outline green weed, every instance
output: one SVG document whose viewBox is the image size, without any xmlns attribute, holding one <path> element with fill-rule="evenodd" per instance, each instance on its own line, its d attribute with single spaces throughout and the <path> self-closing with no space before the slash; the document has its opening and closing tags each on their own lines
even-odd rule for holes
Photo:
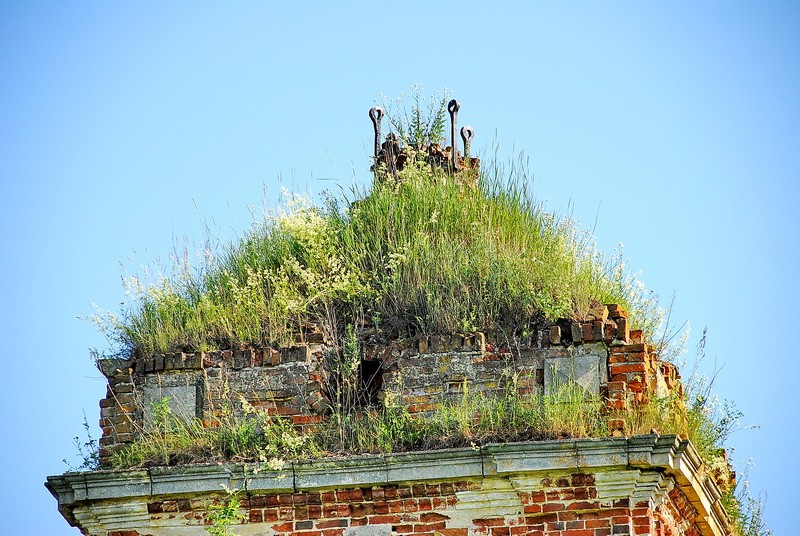
<svg viewBox="0 0 800 536">
<path fill-rule="evenodd" d="M 451 97 L 451 93 L 445 89 L 441 91 L 439 95 L 435 94 L 426 99 L 422 95 L 422 87 L 415 84 L 407 95 L 401 94 L 397 99 L 388 99 L 382 95 L 381 99 L 391 130 L 396 134 L 401 145 L 419 146 L 445 143 L 445 129 L 447 121 L 447 104 Z"/>
<path fill-rule="evenodd" d="M 79 465 L 75 466 L 66 458 L 62 460 L 68 467 L 70 471 L 88 471 L 95 470 L 100 468 L 99 448 L 99 443 L 97 439 L 93 437 L 85 412 L 83 418 L 83 426 L 85 437 L 77 436 L 73 438 L 73 444 L 77 451 L 77 455 L 80 460 Z"/>
<path fill-rule="evenodd" d="M 227 406 L 220 408 L 218 421 L 210 425 L 197 418 L 186 419 L 175 415 L 168 406 L 168 398 L 152 404 L 152 426 L 139 427 L 137 441 L 112 456 L 110 464 L 117 468 L 157 465 L 174 465 L 199 461 L 252 460 L 276 465 L 288 459 L 300 459 L 317 456 L 319 452 L 309 436 L 300 432 L 288 420 L 272 415 L 265 409 L 251 406 L 244 398 L 239 399 L 242 411 L 237 413 Z"/>
<path fill-rule="evenodd" d="M 226 499 L 218 503 L 209 505 L 209 511 L 208 518 L 211 522 L 211 526 L 205 527 L 205 531 L 214 536 L 236 536 L 229 528 L 232 525 L 240 524 L 244 517 L 239 511 L 241 507 L 241 502 L 238 491 L 225 488 L 227 495 Z"/>
</svg>

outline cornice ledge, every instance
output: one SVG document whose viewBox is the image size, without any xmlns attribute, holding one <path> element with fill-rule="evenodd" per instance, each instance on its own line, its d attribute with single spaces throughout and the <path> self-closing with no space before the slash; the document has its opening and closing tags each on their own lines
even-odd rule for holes
<svg viewBox="0 0 800 536">
<path fill-rule="evenodd" d="M 266 469 L 260 464 L 210 464 L 128 470 L 106 470 L 49 476 L 45 485 L 58 501 L 60 512 L 73 525 L 77 524 L 73 513 L 77 507 L 104 501 L 140 501 L 222 492 L 224 487 L 245 490 L 249 493 L 269 493 L 331 488 L 372 486 L 403 482 L 418 482 L 501 477 L 557 471 L 585 472 L 618 470 L 628 472 L 656 471 L 670 474 L 699 513 L 697 523 L 703 527 L 703 534 L 726 535 L 727 518 L 721 504 L 719 488 L 704 472 L 699 456 L 690 442 L 673 435 L 647 435 L 628 438 L 574 439 L 485 445 L 479 448 L 464 448 L 377 455 L 365 455 L 291 463 L 278 470 Z M 644 498 L 645 491 L 663 489 L 660 478 L 652 482 L 636 477 L 636 496 Z"/>
</svg>

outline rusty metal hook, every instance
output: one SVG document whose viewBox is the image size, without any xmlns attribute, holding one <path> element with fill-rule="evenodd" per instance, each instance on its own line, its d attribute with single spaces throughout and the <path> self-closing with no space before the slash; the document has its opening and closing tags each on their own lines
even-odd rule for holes
<svg viewBox="0 0 800 536">
<path fill-rule="evenodd" d="M 455 99 L 453 99 L 449 101 L 448 106 L 448 111 L 451 115 L 452 116 L 453 114 L 457 114 L 460 108 L 460 103 Z"/>
<path fill-rule="evenodd" d="M 382 108 L 378 107 L 374 107 L 369 110 L 369 116 L 373 124 L 374 130 L 374 157 L 377 158 L 380 150 L 381 140 L 381 122 L 384 112 Z"/>
<path fill-rule="evenodd" d="M 470 154 L 470 144 L 473 139 L 475 134 L 474 129 L 470 126 L 465 126 L 461 128 L 460 132 L 464 145 L 464 159 L 468 161 Z"/>
<path fill-rule="evenodd" d="M 457 123 L 457 115 L 460 108 L 460 103 L 455 99 L 451 99 L 448 104 L 448 109 L 451 119 L 451 163 L 453 170 L 458 170 L 458 156 L 456 139 Z"/>
</svg>

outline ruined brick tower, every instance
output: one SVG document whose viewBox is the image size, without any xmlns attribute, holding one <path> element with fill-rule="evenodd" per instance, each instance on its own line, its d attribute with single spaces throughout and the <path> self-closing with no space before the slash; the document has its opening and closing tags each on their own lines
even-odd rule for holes
<svg viewBox="0 0 800 536">
<path fill-rule="evenodd" d="M 209 505 L 221 495 L 222 485 L 245 491 L 242 526 L 236 527 L 236 534 L 372 535 L 377 534 L 558 534 L 564 536 L 603 536 L 615 534 L 685 535 L 720 535 L 728 533 L 719 488 L 688 441 L 674 436 L 651 435 L 622 437 L 626 422 L 615 417 L 616 437 L 482 445 L 472 448 L 362 456 L 291 463 L 278 471 L 240 463 L 162 467 L 123 471 L 98 471 L 49 477 L 48 484 L 65 518 L 91 536 L 203 534 Z M 364 358 L 378 363 L 383 372 L 382 389 L 391 389 L 401 375 L 406 378 L 401 401 L 413 412 L 424 412 L 465 384 L 488 395 L 499 387 L 509 362 L 527 378 L 517 386 L 526 392 L 544 392 L 561 375 L 604 394 L 609 408 L 618 409 L 646 395 L 675 388 L 677 378 L 674 366 L 659 361 L 642 341 L 640 332 L 627 332 L 624 311 L 602 307 L 597 317 L 569 324 L 569 331 L 555 325 L 542 329 L 526 345 L 514 349 L 492 347 L 481 333 L 399 340 L 383 347 L 366 348 Z M 149 418 L 145 402 L 168 394 L 176 412 L 209 420 L 221 377 L 227 376 L 232 389 L 251 394 L 251 403 L 267 402 L 297 425 L 306 426 L 323 418 L 317 412 L 322 395 L 313 379 L 323 344 L 309 343 L 286 348 L 165 355 L 102 364 L 109 381 L 109 396 L 100 403 L 104 426 L 102 457 L 134 440 L 134 429 Z"/>
<path fill-rule="evenodd" d="M 367 536 L 405 534 L 433 536 L 502 535 L 614 536 L 619 535 L 684 536 L 720 536 L 732 533 L 721 501 L 723 482 L 705 466 L 689 440 L 673 435 L 630 435 L 626 412 L 654 397 L 667 398 L 681 389 L 678 372 L 672 364 L 661 361 L 641 331 L 629 329 L 627 312 L 614 304 L 592 308 L 586 318 L 543 322 L 512 346 L 481 332 L 418 336 L 379 341 L 362 339 L 360 371 L 368 371 L 364 396 L 377 404 L 388 396 L 420 419 L 444 402 L 463 396 L 465 391 L 491 398 L 508 391 L 511 375 L 517 396 L 545 395 L 566 382 L 602 399 L 609 437 L 477 444 L 464 448 L 312 459 L 270 466 L 257 462 L 175 463 L 127 470 L 103 469 L 48 477 L 47 483 L 65 520 L 89 536 L 167 536 L 207 534 L 214 506 L 225 500 L 225 489 L 239 490 L 240 510 L 230 533 L 241 535 Z M 325 420 L 330 402 L 324 387 L 326 339 L 314 329 L 299 334 L 294 345 L 254 347 L 208 352 L 180 352 L 102 360 L 97 364 L 108 381 L 107 395 L 100 403 L 101 426 L 100 461 L 105 468 L 112 455 L 137 441 L 138 434 L 158 418 L 153 409 L 162 403 L 178 418 L 214 427 L 220 406 L 237 399 L 235 412 L 258 406 L 304 430 Z M 463 131 L 464 151 L 425 148 L 432 161 L 468 176 L 480 163 L 468 155 L 472 129 Z M 375 127 L 375 158 L 390 174 L 404 163 L 392 140 L 381 144 L 379 109 L 369 111 Z"/>
</svg>

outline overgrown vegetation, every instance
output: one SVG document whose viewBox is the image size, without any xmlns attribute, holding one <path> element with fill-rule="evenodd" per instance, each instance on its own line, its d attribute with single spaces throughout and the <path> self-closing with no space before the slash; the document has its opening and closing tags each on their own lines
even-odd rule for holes
<svg viewBox="0 0 800 536">
<path fill-rule="evenodd" d="M 402 94 L 396 99 L 389 99 L 382 95 L 381 101 L 389 123 L 390 129 L 396 136 L 400 145 L 421 146 L 426 145 L 441 144 L 445 142 L 445 131 L 447 120 L 447 104 L 451 97 L 451 93 L 446 89 L 427 98 L 422 97 L 421 86 L 413 85 L 408 96 Z"/>
<path fill-rule="evenodd" d="M 547 213 L 534 200 L 524 181 L 525 169 L 513 166 L 507 172 L 497 166 L 484 173 L 477 188 L 463 188 L 421 162 L 401 170 L 398 184 L 379 183 L 338 199 L 329 197 L 324 207 L 313 206 L 306 198 L 288 194 L 282 208 L 271 218 L 257 222 L 249 233 L 196 270 L 180 259 L 173 274 L 147 287 L 134 277 L 127 281 L 136 302 L 120 316 L 108 315 L 94 317 L 124 354 L 135 349 L 144 354 L 181 350 L 189 351 L 285 343 L 306 325 L 319 325 L 333 343 L 342 340 L 346 326 L 376 325 L 386 335 L 482 330 L 507 339 L 526 332 L 545 319 L 583 316 L 593 304 L 618 303 L 630 310 L 635 323 L 647 329 L 660 322 L 657 303 L 626 270 L 621 256 L 607 261 L 571 220 Z"/>
<path fill-rule="evenodd" d="M 238 524 L 244 519 L 243 515 L 239 513 L 241 506 L 241 502 L 238 490 L 234 490 L 225 488 L 227 497 L 220 502 L 210 505 L 208 518 L 211 524 L 204 529 L 213 536 L 236 536 L 228 527 Z"/>
<path fill-rule="evenodd" d="M 455 401 L 442 401 L 438 409 L 420 417 L 410 414 L 407 408 L 389 400 L 383 405 L 339 415 L 341 420 L 331 418 L 303 433 L 292 425 L 289 420 L 270 414 L 267 409 L 251 406 L 242 399 L 245 415 L 240 417 L 230 410 L 223 410 L 217 427 L 204 427 L 200 419 L 186 420 L 172 413 L 166 400 L 153 405 L 154 424 L 141 432 L 141 440 L 114 455 L 112 465 L 117 468 L 157 465 L 173 465 L 195 461 L 234 460 L 261 464 L 266 468 L 279 470 L 289 461 L 359 453 L 385 453 L 467 446 L 485 443 L 575 437 L 593 437 L 607 435 L 601 401 L 597 395 L 589 396 L 577 385 L 565 385 L 550 395 L 520 396 L 512 385 L 503 396 L 492 398 L 467 392 Z"/>
</svg>

